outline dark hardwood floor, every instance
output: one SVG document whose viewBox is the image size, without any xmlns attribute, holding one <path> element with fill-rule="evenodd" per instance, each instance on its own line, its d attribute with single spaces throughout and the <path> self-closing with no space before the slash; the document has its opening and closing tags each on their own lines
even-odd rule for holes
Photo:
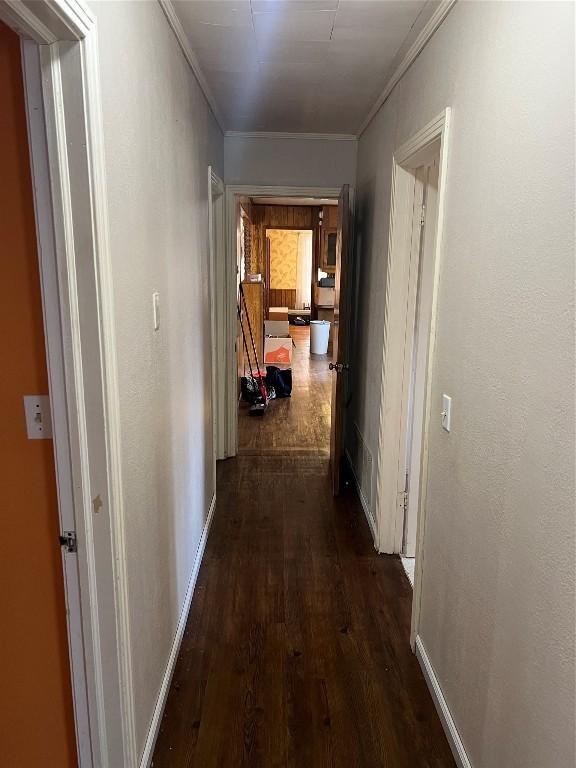
<svg viewBox="0 0 576 768">
<path fill-rule="evenodd" d="M 455 765 L 418 664 L 409 646 L 411 588 L 398 557 L 377 555 L 360 505 L 352 490 L 337 499 L 332 498 L 327 456 L 295 451 L 269 451 L 264 444 L 261 456 L 254 445 L 250 453 L 219 463 L 217 505 L 155 751 L 153 768 L 283 768 L 321 768 L 442 768 Z"/>
</svg>

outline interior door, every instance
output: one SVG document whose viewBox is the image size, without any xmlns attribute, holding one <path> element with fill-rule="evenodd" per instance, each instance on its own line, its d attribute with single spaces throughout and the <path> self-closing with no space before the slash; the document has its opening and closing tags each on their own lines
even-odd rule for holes
<svg viewBox="0 0 576 768">
<path fill-rule="evenodd" d="M 76 558 L 76 554 L 64 555 L 58 539 L 61 534 L 53 439 L 34 431 L 29 439 L 23 403 L 24 395 L 48 395 L 49 379 L 46 356 L 42 301 L 22 71 L 20 38 L 0 22 L 0 179 L 0 241 L 4 250 L 0 263 L 0 283 L 6 288 L 0 307 L 2 334 L 2 369 L 0 375 L 0 400 L 4 408 L 0 435 L 0 485 L 2 492 L 0 523 L 0 612 L 3 623 L 1 646 L 3 665 L 0 693 L 0 765 L 24 768 L 45 765 L 72 768 L 78 764 L 67 626 L 63 557 Z"/>
<path fill-rule="evenodd" d="M 331 437 L 330 452 L 333 494 L 338 495 L 341 485 L 341 466 L 344 448 L 343 442 L 344 422 L 344 408 L 349 371 L 348 360 L 348 281 L 350 212 L 349 203 L 349 185 L 344 185 L 341 190 L 338 205 L 338 221 L 336 251 L 334 317 L 332 333 L 333 359 L 329 366 L 333 373 L 331 411 Z"/>
</svg>

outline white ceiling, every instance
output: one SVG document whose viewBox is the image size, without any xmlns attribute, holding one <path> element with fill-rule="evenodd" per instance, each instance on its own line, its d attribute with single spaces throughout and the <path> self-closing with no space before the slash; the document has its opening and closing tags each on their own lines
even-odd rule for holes
<svg viewBox="0 0 576 768">
<path fill-rule="evenodd" d="M 382 91 L 395 58 L 426 4 L 426 0 L 176 0 L 174 7 L 224 121 L 224 129 L 231 131 L 355 134 Z"/>
</svg>

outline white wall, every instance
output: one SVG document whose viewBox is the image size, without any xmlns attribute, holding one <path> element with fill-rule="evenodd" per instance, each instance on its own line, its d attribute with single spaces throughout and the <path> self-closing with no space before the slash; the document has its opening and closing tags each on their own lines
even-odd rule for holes
<svg viewBox="0 0 576 768">
<path fill-rule="evenodd" d="M 225 136 L 225 183 L 232 184 L 338 187 L 346 183 L 354 186 L 356 179 L 356 166 L 357 144 L 355 140 L 276 138 Z"/>
<path fill-rule="evenodd" d="M 138 750 L 143 748 L 213 493 L 211 467 L 212 446 L 208 288 L 207 170 L 210 163 L 223 175 L 223 138 L 157 2 L 96 2 L 92 6 L 97 16 L 100 52 L 111 245 L 115 296 L 121 420 L 123 488 L 126 516 L 128 587 Z M 160 332 L 152 331 L 152 291 L 160 291 Z"/>
<path fill-rule="evenodd" d="M 420 633 L 474 768 L 574 768 L 574 751 L 574 313 L 574 11 L 572 3 L 458 3 L 359 141 L 357 201 L 359 206 L 358 253 L 362 269 L 359 308 L 356 421 L 376 458 L 392 152 L 447 106 L 453 109 L 432 397 L 434 415 L 431 432 L 427 520 Z M 449 435 L 440 429 L 440 396 L 444 391 L 453 397 L 452 431 Z"/>
</svg>

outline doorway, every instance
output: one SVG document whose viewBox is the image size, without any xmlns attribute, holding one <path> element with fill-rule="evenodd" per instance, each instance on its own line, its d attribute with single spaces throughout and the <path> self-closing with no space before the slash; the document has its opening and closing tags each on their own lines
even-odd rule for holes
<svg viewBox="0 0 576 768">
<path fill-rule="evenodd" d="M 304 189 L 265 187 L 228 187 L 226 191 L 227 205 L 229 279 L 226 294 L 227 331 L 229 336 L 227 361 L 235 361 L 227 373 L 227 456 L 238 452 L 262 450 L 262 437 L 270 453 L 295 452 L 320 452 L 329 457 L 333 443 L 330 438 L 335 390 L 334 379 L 347 375 L 347 365 L 338 366 L 332 341 L 335 330 L 347 316 L 344 311 L 338 316 L 337 288 L 341 275 L 347 272 L 348 242 L 337 223 L 345 212 L 347 226 L 350 213 L 349 199 L 339 208 L 340 189 Z M 264 354 L 276 345 L 288 359 L 285 367 L 293 367 L 293 394 L 288 403 L 272 402 L 272 407 L 257 426 L 239 404 L 241 377 L 250 373 L 246 364 L 249 356 L 254 361 L 252 339 L 261 369 L 272 359 Z M 293 282 L 285 285 L 276 279 L 274 250 L 278 239 L 292 240 Z M 327 349 L 310 354 L 310 325 L 319 320 L 330 329 Z M 312 270 L 298 270 L 298 242 L 301 249 L 301 261 L 305 262 L 304 251 L 312 244 Z M 237 303 L 243 294 L 246 302 L 238 319 Z M 239 427 L 245 415 L 249 436 L 245 437 Z M 274 420 L 266 418 L 273 410 L 284 415 Z M 332 227 L 331 238 L 323 237 L 323 227 Z M 347 354 L 342 343 L 339 355 Z M 310 285 L 309 293 L 304 284 L 308 278 Z M 340 330 L 340 336 L 345 340 L 347 335 Z M 336 448 L 342 451 L 341 439 Z M 343 418 L 337 422 L 343 429 Z M 342 397 L 338 405 L 345 406 Z"/>
<path fill-rule="evenodd" d="M 116 357 L 105 172 L 95 17 L 82 5 L 0 3 L 0 19 L 19 36 L 27 125 L 19 135 L 28 133 L 33 196 L 42 303 L 59 519 L 54 543 L 63 573 L 65 623 L 76 747 L 72 761 L 85 768 L 109 764 L 136 765 L 136 748 L 125 550 Z M 17 530 L 24 538 L 29 566 L 39 566 L 29 550 L 40 529 L 32 526 Z M 45 641 L 41 633 L 26 633 L 15 618 L 11 631 L 20 631 L 22 641 Z M 34 748 L 29 710 L 20 747 Z M 41 713 L 49 722 L 55 720 L 58 701 L 54 698 Z M 38 577 L 38 585 L 45 590 L 58 584 L 57 573 L 51 579 Z M 21 601 L 29 622 L 38 606 Z M 10 551 L 19 552 L 13 537 L 5 537 Z M 52 742 L 50 738 L 43 743 L 43 758 Z M 38 649 L 34 646 L 26 657 L 27 665 Z M 28 765 L 20 751 L 17 764 Z M 14 701 L 10 701 L 10 713 L 15 720 Z M 28 764 L 44 762 L 41 756 Z"/>
<path fill-rule="evenodd" d="M 376 500 L 379 552 L 406 556 L 405 565 L 414 589 L 412 608 L 411 645 L 415 648 L 420 612 L 420 599 L 424 569 L 422 555 L 425 530 L 428 433 L 433 406 L 431 402 L 431 376 L 434 354 L 436 306 L 438 292 L 450 111 L 446 109 L 395 152 L 393 159 L 390 224 L 390 239 L 387 262 L 386 295 L 380 413 L 380 445 L 378 458 Z"/>
<path fill-rule="evenodd" d="M 406 573 L 412 585 L 414 584 L 417 528 L 421 477 L 422 443 L 423 439 L 428 344 L 431 320 L 430 309 L 430 270 L 434 264 L 434 247 L 436 238 L 439 159 L 438 146 L 430 148 L 434 155 L 414 172 L 416 186 L 414 214 L 416 221 L 412 229 L 416 236 L 412 246 L 417 257 L 412 278 L 415 282 L 415 290 L 410 291 L 411 300 L 407 310 L 408 320 L 405 350 L 405 371 L 407 375 L 407 396 L 403 416 L 405 423 L 405 449 L 400 471 L 404 478 L 402 560 Z"/>
<path fill-rule="evenodd" d="M 265 227 L 265 263 L 264 286 L 266 315 L 282 307 L 288 309 L 289 319 L 298 318 L 305 320 L 310 318 L 312 295 L 313 248 L 313 230 L 294 227 L 278 227 Z"/>
<path fill-rule="evenodd" d="M 48 755 L 61 768 L 76 766 L 77 758 L 74 703 L 66 615 L 67 610 L 63 564 L 59 541 L 60 528 L 58 494 L 55 460 L 50 409 L 43 300 L 48 298 L 41 288 L 26 117 L 25 97 L 19 36 L 0 21 L 0 100 L 2 104 L 0 124 L 0 175 L 3 179 L 0 194 L 0 239 L 6 249 L 0 263 L 0 279 L 6 290 L 0 308 L 3 337 L 3 356 L 0 395 L 4 408 L 4 421 L 0 437 L 0 483 L 3 489 L 0 570 L 2 585 L 1 609 L 4 620 L 2 651 L 4 660 L 0 704 L 3 713 L 0 740 L 0 764 L 28 767 L 45 763 Z M 33 421 L 25 418 L 26 409 L 32 406 Z"/>
<path fill-rule="evenodd" d="M 311 348 L 311 331 L 314 339 L 319 312 L 332 315 L 321 324 L 320 330 L 333 327 L 334 277 L 331 289 L 319 288 L 318 274 L 322 257 L 321 229 L 324 218 L 329 218 L 329 209 L 336 210 L 336 200 L 298 199 L 254 195 L 240 202 L 240 266 L 239 365 L 239 377 L 244 383 L 259 370 L 268 374 L 266 378 L 268 404 L 261 418 L 252 418 L 254 410 L 241 391 L 238 408 L 238 454 L 255 454 L 329 455 L 330 443 L 331 383 L 329 338 L 326 333 L 325 346 Z M 282 386 L 283 377 L 290 380 L 288 389 Z M 318 308 L 319 296 L 323 296 L 324 307 Z"/>
<path fill-rule="evenodd" d="M 216 487 L 216 460 L 225 458 L 225 433 L 224 429 L 226 408 L 224 378 L 216 374 L 223 369 L 225 362 L 224 354 L 225 344 L 225 327 L 222 316 L 217 312 L 216 286 L 224 286 L 225 274 L 225 229 L 224 184 L 211 167 L 208 170 L 208 194 L 209 208 L 208 212 L 209 248 L 209 269 L 211 320 L 210 336 L 212 356 L 212 399 L 215 416 L 213 420 L 214 488 Z"/>
</svg>

